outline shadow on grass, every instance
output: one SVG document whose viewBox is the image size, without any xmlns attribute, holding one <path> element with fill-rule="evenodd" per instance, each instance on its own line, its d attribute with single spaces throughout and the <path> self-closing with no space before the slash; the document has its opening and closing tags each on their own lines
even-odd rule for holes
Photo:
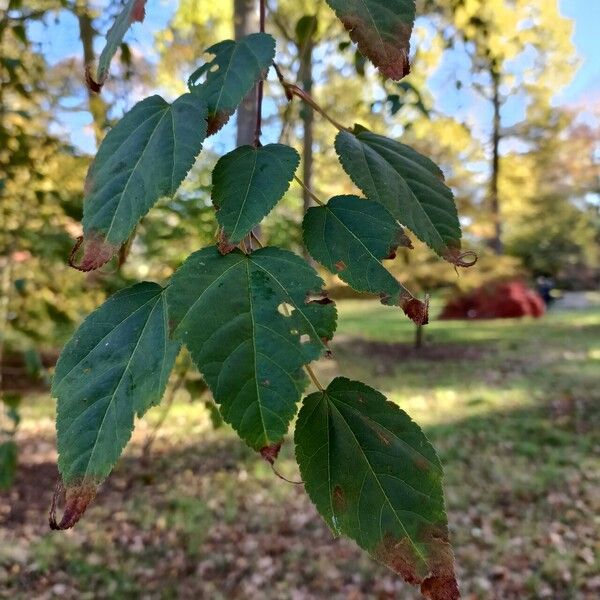
<svg viewBox="0 0 600 600">
<path fill-rule="evenodd" d="M 278 480 L 263 461 L 228 430 L 222 430 L 173 446 L 167 437 L 161 438 L 145 464 L 137 454 L 141 444 L 135 443 L 103 488 L 92 508 L 73 532 L 66 534 L 47 532 L 46 515 L 56 472 L 54 463 L 39 462 L 23 448 L 23 463 L 14 490 L 0 498 L 13 504 L 12 514 L 0 523 L 2 536 L 9 534 L 22 545 L 25 559 L 0 552 L 0 564 L 7 576 L 0 590 L 21 597 L 31 597 L 64 584 L 75 598 L 85 592 L 95 597 L 177 597 L 204 598 L 291 597 L 292 592 L 309 597 L 387 597 L 415 597 L 392 575 L 368 559 L 349 542 L 335 541 L 318 517 L 301 488 Z M 579 557 L 582 549 L 594 547 L 588 528 L 593 519 L 591 470 L 594 450 L 600 442 L 598 404 L 556 406 L 546 402 L 533 407 L 506 411 L 499 410 L 425 428 L 445 463 L 445 480 L 451 524 L 463 590 L 483 598 L 537 598 L 546 589 L 556 598 L 571 598 L 583 590 L 594 568 Z M 278 466 L 288 477 L 297 478 L 291 442 L 285 445 Z M 484 591 L 489 583 L 495 595 Z M 571 580 L 561 577 L 566 568 Z"/>
</svg>

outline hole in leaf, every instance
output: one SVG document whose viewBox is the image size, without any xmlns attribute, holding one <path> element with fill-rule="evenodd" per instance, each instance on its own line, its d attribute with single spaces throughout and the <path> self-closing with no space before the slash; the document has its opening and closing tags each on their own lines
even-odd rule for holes
<svg viewBox="0 0 600 600">
<path fill-rule="evenodd" d="M 287 303 L 283 302 L 277 308 L 278 312 L 282 315 L 286 317 L 290 317 L 294 309 L 295 308 L 291 305 Z"/>
<path fill-rule="evenodd" d="M 303 344 L 309 343 L 311 340 L 310 336 L 307 334 L 302 334 L 300 338 L 300 343 Z"/>
<path fill-rule="evenodd" d="M 221 67 L 217 64 L 215 64 L 211 66 L 209 70 L 212 73 L 217 72 L 220 68 Z"/>
</svg>

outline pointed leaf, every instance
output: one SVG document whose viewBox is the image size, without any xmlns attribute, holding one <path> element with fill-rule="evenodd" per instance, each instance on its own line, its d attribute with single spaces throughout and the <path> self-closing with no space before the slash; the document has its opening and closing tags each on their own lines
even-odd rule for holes
<svg viewBox="0 0 600 600">
<path fill-rule="evenodd" d="M 306 213 L 303 224 L 304 243 L 312 257 L 356 290 L 379 295 L 383 304 L 399 306 L 418 324 L 427 324 L 427 305 L 417 299 L 390 274 L 380 261 L 394 256 L 399 244 L 407 245 L 407 239 L 401 228 L 387 210 L 377 203 L 354 196 L 338 196 L 331 199 L 326 206 L 310 208 Z"/>
<path fill-rule="evenodd" d="M 459 598 L 451 547 L 448 542 L 448 531 L 442 487 L 442 470 L 435 452 L 423 433 L 407 414 L 375 390 L 359 382 L 337 377 L 325 391 L 306 396 L 299 415 L 295 433 L 296 455 L 306 490 L 319 511 L 334 532 L 354 539 L 360 546 L 412 584 L 421 586 L 421 591 L 426 597 L 436 600 L 453 600 Z"/>
<path fill-rule="evenodd" d="M 125 34 L 133 22 L 143 22 L 145 15 L 145 8 L 146 0 L 129 0 L 125 5 L 108 32 L 106 39 L 106 45 L 100 55 L 97 74 L 96 81 L 89 80 L 88 82 L 94 91 L 99 91 L 104 83 L 108 75 L 111 61 L 123 40 Z"/>
<path fill-rule="evenodd" d="M 131 436 L 135 416 L 141 416 L 161 399 L 180 344 L 169 340 L 165 295 L 158 284 L 144 282 L 118 292 L 88 316 L 65 347 L 57 364 L 52 387 L 52 394 L 57 400 L 57 442 L 59 455 L 58 467 L 67 490 L 79 490 L 80 496 L 88 494 L 92 497 L 94 488 L 109 474 Z"/>
<path fill-rule="evenodd" d="M 303 365 L 316 359 L 327 350 L 325 340 L 331 339 L 335 328 L 336 312 L 332 302 L 325 300 L 311 300 L 311 294 L 321 294 L 323 282 L 305 261 L 292 253 L 276 248 L 265 248 L 247 255 L 237 250 L 222 256 L 214 246 L 191 255 L 173 277 L 168 292 L 169 316 L 174 327 L 174 336 L 184 341 L 220 407 L 223 417 L 252 448 L 259 450 L 281 441 L 296 410 L 296 405 L 307 382 L 302 369 Z"/>
<path fill-rule="evenodd" d="M 359 51 L 371 60 L 385 76 L 397 80 L 401 79 L 410 72 L 409 61 L 410 40 L 416 13 L 414 0 L 326 0 L 350 34 L 351 39 L 358 44 Z"/>
<path fill-rule="evenodd" d="M 139 221 L 161 197 L 173 195 L 192 166 L 201 149 L 206 133 L 206 106 L 198 97 L 188 93 L 180 97 L 171 105 L 157 95 L 147 98 L 134 106 L 108 134 L 102 143 L 87 175 L 83 222 L 84 230 L 84 255 L 79 269 L 92 270 L 107 262 L 130 236 Z"/>
<path fill-rule="evenodd" d="M 451 262 L 460 264 L 460 248 L 461 230 L 453 194 L 445 183 L 441 170 L 430 160 L 406 145 L 358 127 L 356 134 L 343 131 L 338 134 L 335 144 L 340 161 L 345 171 L 369 199 L 379 202 L 397 219 L 442 257 Z"/>
<path fill-rule="evenodd" d="M 218 162 L 213 172 L 213 186 L 212 195 L 213 203 L 217 209 L 217 219 L 231 243 L 237 244 L 271 211 L 286 192 L 300 162 L 300 157 L 294 148 L 280 144 L 271 144 L 262 147 L 242 146 L 222 157 Z"/>
<path fill-rule="evenodd" d="M 209 119 L 208 134 L 212 135 L 225 125 L 238 106 L 259 80 L 264 79 L 275 55 L 275 41 L 272 36 L 264 33 L 255 33 L 238 41 L 226 40 L 207 48 L 206 52 L 215 55 L 214 59 L 198 68 L 190 77 L 188 83 L 190 90 L 205 99 L 209 110 Z"/>
</svg>

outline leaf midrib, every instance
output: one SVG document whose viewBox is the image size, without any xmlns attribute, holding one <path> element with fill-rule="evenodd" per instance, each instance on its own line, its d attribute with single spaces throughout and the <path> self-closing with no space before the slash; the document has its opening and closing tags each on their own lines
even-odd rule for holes
<svg viewBox="0 0 600 600">
<path fill-rule="evenodd" d="M 404 524 L 387 494 L 365 453 L 348 422 L 346 420 L 340 410 L 335 405 L 336 398 L 324 391 L 323 394 L 327 401 L 329 406 L 336 411 L 349 432 L 365 462 L 368 469 L 377 483 L 382 495 L 395 516 L 398 523 L 404 532 L 407 539 L 408 539 L 420 558 L 427 567 L 428 562 L 408 532 Z M 332 497 L 332 491 L 330 486 L 330 497 Z M 331 477 L 330 482 L 331 485 Z"/>
<path fill-rule="evenodd" d="M 125 196 L 134 174 L 149 148 L 152 140 L 159 129 L 163 120 L 172 109 L 172 105 L 168 104 L 163 111 L 163 114 L 160 118 L 147 141 L 143 150 L 135 164 L 132 168 L 126 183 L 123 189 L 119 195 L 119 199 L 110 224 L 108 230 L 105 235 L 106 240 L 109 241 L 110 234 L 114 225 L 118 210 L 119 207 Z M 171 181 L 173 178 L 173 173 L 175 166 L 175 140 L 173 140 L 173 150 L 171 170 Z"/>
<path fill-rule="evenodd" d="M 89 472 L 90 466 L 93 462 L 98 445 L 98 441 L 110 408 L 114 401 L 116 394 L 120 387 L 125 375 L 128 371 L 141 341 L 150 322 L 153 314 L 159 304 L 160 296 L 155 299 L 155 303 L 150 311 L 142 329 L 140 333 L 137 341 L 124 368 L 120 378 L 112 392 L 101 422 L 97 429 L 97 431 L 94 444 L 91 449 L 85 472 L 83 477 L 84 481 L 88 481 Z M 131 412 L 135 415 L 135 410 Z M 115 437 L 117 432 L 115 430 Z M 133 409 L 133 403 L 131 405 Z"/>
<path fill-rule="evenodd" d="M 323 208 L 326 208 L 331 216 L 333 216 L 340 224 L 365 251 L 378 266 L 383 271 L 389 275 L 392 281 L 396 283 L 398 289 L 403 290 L 408 294 L 410 298 L 414 298 L 413 294 L 410 291 L 400 284 L 396 278 L 392 276 L 382 263 L 383 258 L 376 257 L 372 252 L 352 230 L 334 213 L 332 209 L 327 206 Z M 344 273 L 342 272 L 337 274 L 344 280 Z"/>
</svg>

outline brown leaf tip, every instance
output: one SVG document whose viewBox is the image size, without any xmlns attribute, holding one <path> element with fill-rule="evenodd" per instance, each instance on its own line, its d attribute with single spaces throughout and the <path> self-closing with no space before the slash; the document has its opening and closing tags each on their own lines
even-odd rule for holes
<svg viewBox="0 0 600 600">
<path fill-rule="evenodd" d="M 97 489 L 94 484 L 84 484 L 68 487 L 65 492 L 63 485 L 59 482 L 56 487 L 53 496 L 49 513 L 49 525 L 51 530 L 65 530 L 73 527 L 83 515 L 89 505 L 95 497 Z M 57 520 L 56 515 L 57 502 L 64 492 L 65 496 L 65 505 L 63 515 L 59 523 Z"/>
<path fill-rule="evenodd" d="M 460 593 L 456 579 L 453 575 L 445 576 L 434 576 L 432 575 L 424 580 L 421 585 L 421 591 L 423 595 L 431 600 L 460 600 Z"/>
<path fill-rule="evenodd" d="M 279 442 L 263 447 L 259 452 L 263 459 L 270 464 L 273 465 L 279 454 L 283 442 Z"/>
<path fill-rule="evenodd" d="M 210 136 L 216 133 L 228 122 L 232 115 L 234 111 L 229 111 L 223 110 L 210 115 L 207 120 L 207 136 Z"/>
<path fill-rule="evenodd" d="M 222 229 L 219 230 L 217 245 L 219 251 L 222 255 L 226 255 L 230 253 L 235 250 L 237 246 L 231 243 Z"/>
<path fill-rule="evenodd" d="M 359 50 L 373 62 L 385 76 L 395 80 L 399 80 L 410 74 L 409 52 L 412 29 L 412 23 L 398 23 L 393 32 L 393 41 L 384 41 L 372 25 L 359 16 L 355 15 L 340 15 L 340 19 L 349 33 L 351 39 L 358 44 Z"/>
<path fill-rule="evenodd" d="M 96 81 L 92 75 L 92 69 L 90 65 L 85 66 L 85 81 L 86 85 L 92 92 L 96 93 L 100 93 L 104 83 L 104 81 Z"/>
<path fill-rule="evenodd" d="M 70 254 L 68 261 L 69 266 L 83 272 L 88 272 L 98 269 L 108 262 L 119 250 L 119 246 L 108 243 L 99 234 L 93 233 L 88 236 L 80 236 L 77 240 Z M 77 261 L 77 256 L 81 247 L 83 247 L 83 254 L 79 263 Z"/>
<path fill-rule="evenodd" d="M 423 596 L 431 600 L 460 600 L 460 593 L 454 570 L 454 558 L 445 533 L 441 528 L 438 535 L 428 532 L 422 548 L 428 548 L 428 556 L 424 557 L 421 553 L 417 554 L 416 548 L 408 538 L 398 539 L 387 533 L 373 552 L 373 557 L 389 567 L 411 585 L 419 585 Z"/>
<path fill-rule="evenodd" d="M 136 22 L 142 22 L 145 17 L 145 10 L 146 0 L 136 0 L 133 6 L 131 14 L 131 23 Z"/>
<path fill-rule="evenodd" d="M 409 318 L 418 325 L 427 325 L 429 322 L 429 297 L 426 297 L 425 302 L 415 298 L 406 299 L 401 305 L 402 309 Z"/>
</svg>

